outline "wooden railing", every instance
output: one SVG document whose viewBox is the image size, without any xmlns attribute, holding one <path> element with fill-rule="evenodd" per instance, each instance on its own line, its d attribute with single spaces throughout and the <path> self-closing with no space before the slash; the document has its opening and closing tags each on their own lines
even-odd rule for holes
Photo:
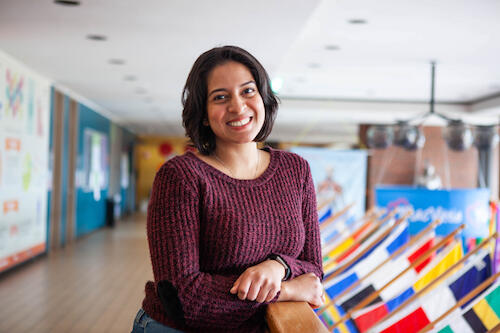
<svg viewBox="0 0 500 333">
<path fill-rule="evenodd" d="M 327 333 L 328 331 L 309 305 L 307 302 L 277 302 L 269 305 L 267 308 L 266 318 L 270 333 L 293 333 L 297 332 L 320 333 Z"/>
</svg>

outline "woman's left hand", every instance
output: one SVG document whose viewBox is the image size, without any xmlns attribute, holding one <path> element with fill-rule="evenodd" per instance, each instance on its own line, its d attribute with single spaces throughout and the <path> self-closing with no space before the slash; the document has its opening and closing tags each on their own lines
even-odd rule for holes
<svg viewBox="0 0 500 333">
<path fill-rule="evenodd" d="M 244 300 L 256 301 L 260 303 L 271 301 L 277 294 L 280 290 L 281 286 L 281 282 L 285 275 L 285 268 L 278 262 L 274 260 L 267 260 L 263 262 L 247 269 L 238 277 L 230 291 L 233 294 L 237 294 L 239 299 Z"/>
</svg>

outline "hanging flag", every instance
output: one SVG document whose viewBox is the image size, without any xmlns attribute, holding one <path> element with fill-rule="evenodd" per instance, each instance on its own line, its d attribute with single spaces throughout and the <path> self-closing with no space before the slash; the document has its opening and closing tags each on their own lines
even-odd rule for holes
<svg viewBox="0 0 500 333">
<path fill-rule="evenodd" d="M 373 243 L 379 238 L 392 229 L 395 223 L 393 217 L 387 222 L 385 223 L 372 233 L 370 236 L 363 239 L 355 239 L 351 237 L 351 246 L 336 254 L 326 261 L 327 265 L 323 264 L 323 268 L 326 278 L 337 268 L 340 263 L 347 262 L 364 251 L 364 258 L 372 252 L 378 244 Z M 379 241 L 379 245 L 380 244 L 387 236 Z"/>
<path fill-rule="evenodd" d="M 345 313 L 341 307 L 333 305 L 327 308 L 324 312 L 319 315 L 320 320 L 328 327 L 332 326 L 336 322 L 340 320 L 345 314 Z M 358 333 L 358 331 L 352 322 L 352 321 L 348 320 L 337 327 L 333 332 L 336 333 Z M 325 296 L 325 303 L 330 303 L 331 300 L 326 293 Z"/>
<path fill-rule="evenodd" d="M 463 333 L 472 332 L 476 333 L 481 332 L 486 332 L 493 329 L 496 325 L 500 324 L 500 281 L 498 281 L 482 293 L 471 303 L 463 309 L 456 309 L 440 323 L 436 327 L 436 331 L 440 333 Z"/>
<path fill-rule="evenodd" d="M 401 304 L 462 258 L 463 254 L 462 247 L 460 242 L 455 242 L 439 254 L 417 277 L 412 269 L 395 281 L 389 287 L 382 291 L 375 301 L 370 303 L 368 306 L 380 303 L 376 306 L 363 311 L 353 313 L 352 317 L 354 321 L 358 320 L 358 325 L 367 328 L 371 327 L 388 314 L 396 309 Z M 380 289 L 369 286 L 371 289 L 367 287 L 353 295 L 349 295 L 337 301 L 346 312 L 352 309 L 374 291 Z M 408 288 L 408 282 L 414 281 L 412 285 Z M 385 269 L 381 273 L 387 272 Z M 383 274 L 378 275 L 383 277 Z"/>
<path fill-rule="evenodd" d="M 450 309 L 461 299 L 487 279 L 492 275 L 491 258 L 487 250 L 483 249 L 468 259 L 463 267 L 445 280 L 436 284 L 433 289 L 417 298 L 391 318 L 373 327 L 373 318 L 370 318 L 370 313 L 366 312 L 356 317 L 353 317 L 357 327 L 362 333 L 374 327 L 369 331 L 389 333 L 402 332 L 408 333 L 417 332 L 422 329 Z M 384 310 L 384 305 L 377 307 L 376 312 L 379 316 L 378 320 L 384 318 L 379 314 Z M 394 308 L 386 312 L 386 314 L 394 310 Z"/>
<path fill-rule="evenodd" d="M 336 277 L 332 280 L 325 283 L 324 286 L 326 291 L 331 298 L 335 297 L 354 283 L 368 274 L 373 268 L 377 267 L 385 260 L 389 257 L 403 245 L 409 241 L 409 231 L 407 223 L 403 223 L 395 229 L 387 239 L 371 253 L 365 258 L 354 264 L 343 273 Z"/>
</svg>

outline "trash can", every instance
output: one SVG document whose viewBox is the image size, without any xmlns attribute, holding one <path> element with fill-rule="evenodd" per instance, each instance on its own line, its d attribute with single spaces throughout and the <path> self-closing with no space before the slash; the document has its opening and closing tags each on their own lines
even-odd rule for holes
<svg viewBox="0 0 500 333">
<path fill-rule="evenodd" d="M 115 219 L 114 208 L 115 204 L 113 198 L 107 198 L 106 201 L 106 225 L 109 227 L 114 227 L 115 225 Z"/>
</svg>

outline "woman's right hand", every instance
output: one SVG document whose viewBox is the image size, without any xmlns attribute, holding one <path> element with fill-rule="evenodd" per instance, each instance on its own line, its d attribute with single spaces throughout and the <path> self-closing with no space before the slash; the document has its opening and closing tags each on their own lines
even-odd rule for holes
<svg viewBox="0 0 500 333">
<path fill-rule="evenodd" d="M 314 273 L 306 273 L 288 281 L 282 282 L 280 295 L 277 301 L 304 301 L 309 303 L 314 308 L 319 308 L 324 302 L 324 290 L 320 280 Z"/>
</svg>

